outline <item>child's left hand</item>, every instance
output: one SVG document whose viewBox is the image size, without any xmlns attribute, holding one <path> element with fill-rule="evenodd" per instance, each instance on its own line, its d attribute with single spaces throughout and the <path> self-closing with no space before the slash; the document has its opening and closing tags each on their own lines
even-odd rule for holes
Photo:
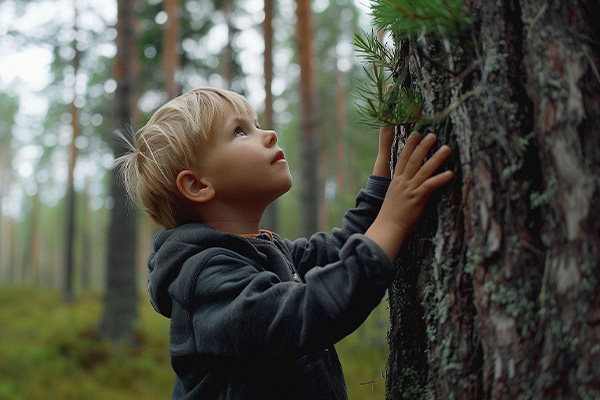
<svg viewBox="0 0 600 400">
<path fill-rule="evenodd" d="M 392 126 L 387 127 L 381 127 L 379 135 L 379 145 L 378 154 L 375 163 L 373 171 L 373 175 L 385 177 L 390 177 L 391 175 L 390 163 L 391 157 L 391 150 L 394 139 L 394 130 Z"/>
</svg>

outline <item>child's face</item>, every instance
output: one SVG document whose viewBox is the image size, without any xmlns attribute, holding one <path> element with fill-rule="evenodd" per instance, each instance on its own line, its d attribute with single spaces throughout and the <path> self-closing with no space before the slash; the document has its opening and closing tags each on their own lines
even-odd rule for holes
<svg viewBox="0 0 600 400">
<path fill-rule="evenodd" d="M 292 178 L 282 150 L 277 144 L 277 134 L 273 131 L 260 129 L 254 116 L 234 114 L 232 107 L 228 107 L 224 124 L 214 132 L 214 142 L 209 149 L 202 163 L 202 175 L 210 181 L 215 189 L 215 198 L 223 200 L 236 202 L 243 206 L 244 202 L 267 205 L 290 189 L 292 184 Z"/>
</svg>

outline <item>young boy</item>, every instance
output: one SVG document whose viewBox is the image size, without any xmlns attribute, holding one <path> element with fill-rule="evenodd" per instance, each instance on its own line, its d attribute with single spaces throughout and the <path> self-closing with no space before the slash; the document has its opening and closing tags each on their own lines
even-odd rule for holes
<svg viewBox="0 0 600 400">
<path fill-rule="evenodd" d="M 274 233 L 260 230 L 260 221 L 266 206 L 290 189 L 292 180 L 283 152 L 277 144 L 277 133 L 259 128 L 255 113 L 244 98 L 232 92 L 211 88 L 200 88 L 179 96 L 161 107 L 137 134 L 136 143 L 128 154 L 117 160 L 130 195 L 138 200 L 152 218 L 167 229 L 157 233 L 149 260 L 149 291 L 152 304 L 158 312 L 171 319 L 170 354 L 176 376 L 172 399 L 347 399 L 344 378 L 333 345 L 358 327 L 378 304 L 395 276 L 392 260 L 397 256 L 403 241 L 419 218 L 429 195 L 452 178 L 452 171 L 432 175 L 451 151 L 444 145 L 423 165 L 425 157 L 436 139 L 432 133 L 419 142 L 418 133 L 410 137 L 399 157 L 393 179 L 389 177 L 390 148 L 393 137 L 392 128 L 381 128 L 379 152 L 372 175 L 357 197 L 356 206 L 345 214 L 342 227 L 331 234 L 317 233 L 309 239 L 284 240 Z"/>
</svg>

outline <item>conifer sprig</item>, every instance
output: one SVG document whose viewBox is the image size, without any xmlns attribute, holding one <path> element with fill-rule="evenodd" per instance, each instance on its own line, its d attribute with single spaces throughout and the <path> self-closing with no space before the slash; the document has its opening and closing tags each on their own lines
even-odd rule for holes
<svg viewBox="0 0 600 400">
<path fill-rule="evenodd" d="M 371 6 L 375 26 L 379 29 L 388 29 L 396 34 L 410 37 L 423 31 L 449 37 L 455 37 L 465 30 L 471 23 L 470 18 L 462 11 L 464 0 L 373 0 Z"/>
<path fill-rule="evenodd" d="M 400 81 L 394 81 L 391 72 L 396 62 L 393 52 L 378 40 L 374 31 L 369 34 L 363 32 L 363 36 L 356 35 L 354 43 L 359 55 L 368 63 L 364 68 L 366 80 L 358 83 L 357 90 L 359 100 L 356 104 L 361 121 L 370 126 L 414 124 L 420 120 L 423 101 L 421 94 L 400 86 Z"/>
<path fill-rule="evenodd" d="M 401 87 L 399 82 L 395 82 L 392 73 L 396 67 L 398 54 L 381 42 L 372 31 L 361 35 L 355 35 L 354 44 L 359 55 L 366 63 L 365 69 L 366 80 L 358 84 L 358 99 L 357 106 L 362 122 L 370 126 L 377 125 L 402 125 L 413 124 L 416 129 L 421 123 L 445 116 L 444 112 L 428 117 L 422 115 L 423 99 L 422 91 L 407 87 Z M 459 43 L 471 24 L 471 20 L 463 11 L 464 0 L 372 0 L 371 7 L 375 28 L 380 30 L 384 29 L 392 34 L 395 40 L 413 37 L 418 34 L 425 33 L 451 38 L 459 38 Z"/>
</svg>

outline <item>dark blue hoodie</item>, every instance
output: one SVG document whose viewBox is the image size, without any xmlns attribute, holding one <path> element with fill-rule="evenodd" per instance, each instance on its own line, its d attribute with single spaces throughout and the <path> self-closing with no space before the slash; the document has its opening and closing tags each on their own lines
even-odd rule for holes
<svg viewBox="0 0 600 400">
<path fill-rule="evenodd" d="M 390 180 L 373 176 L 357 197 L 356 207 L 345 214 L 342 229 L 334 229 L 331 236 L 321 233 L 313 235 L 310 239 L 284 240 L 274 233 L 272 242 L 269 237 L 246 238 L 216 231 L 203 224 L 187 224 L 171 230 L 162 230 L 155 237 L 154 250 L 149 259 L 149 290 L 151 302 L 158 312 L 171 319 L 170 344 L 171 361 L 176 374 L 172 399 L 280 399 L 284 400 L 347 399 L 342 371 L 333 344 L 354 331 L 380 302 L 395 273 L 391 260 L 377 244 L 363 235 L 377 215 Z"/>
</svg>

